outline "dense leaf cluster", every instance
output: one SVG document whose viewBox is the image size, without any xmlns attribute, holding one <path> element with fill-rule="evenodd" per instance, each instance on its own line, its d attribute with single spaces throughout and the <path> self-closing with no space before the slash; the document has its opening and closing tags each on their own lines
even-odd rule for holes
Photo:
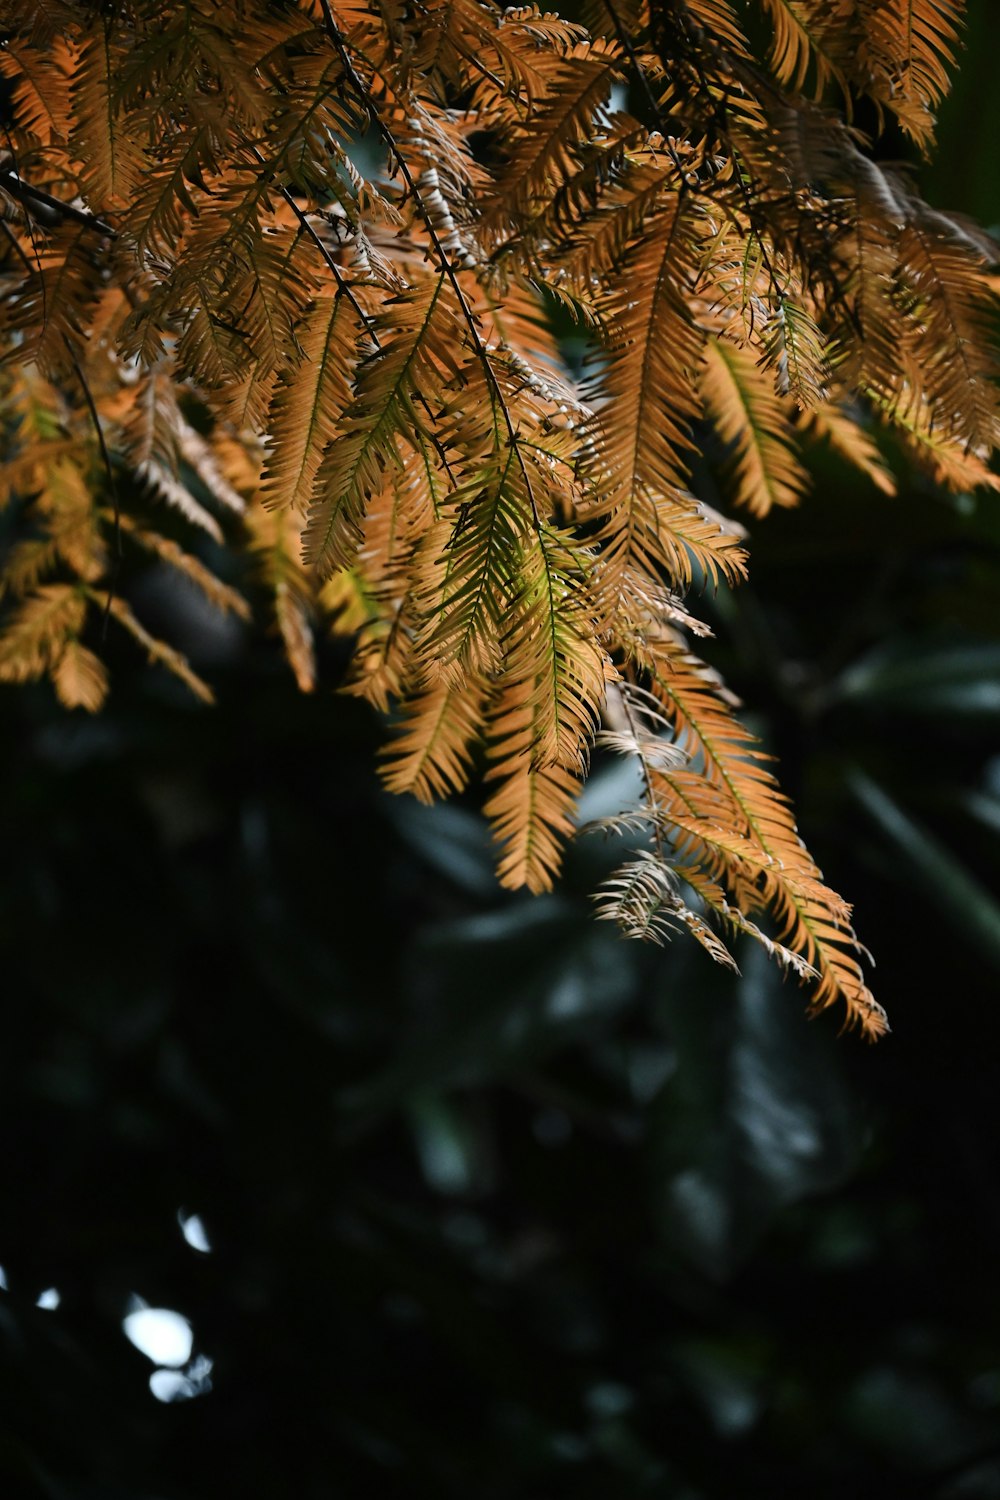
<svg viewBox="0 0 1000 1500">
<path fill-rule="evenodd" d="M 824 883 L 755 739 L 734 715 L 732 698 L 689 644 L 704 628 L 682 601 L 692 582 L 735 584 L 746 571 L 741 527 L 720 517 L 697 479 L 699 456 L 716 440 L 729 455 L 729 497 L 755 514 L 796 502 L 807 486 L 802 447 L 820 437 L 889 493 L 894 484 L 868 429 L 873 417 L 896 429 L 937 478 L 958 490 L 993 482 L 986 464 L 999 430 L 991 336 L 992 243 L 970 224 L 927 207 L 903 171 L 878 164 L 851 114 L 859 101 L 926 149 L 958 36 L 959 0 L 863 0 L 850 4 L 764 0 L 746 17 L 726 0 L 601 0 L 584 26 L 529 7 L 502 11 L 488 0 L 429 3 L 237 0 L 230 6 L 138 0 L 110 8 L 11 0 L 0 59 L 13 106 L 0 180 L 6 462 L 2 490 L 20 520 L 2 572 L 13 605 L 0 638 L 0 678 L 20 683 L 48 673 L 66 706 L 100 707 L 108 678 L 91 636 L 102 614 L 204 698 L 211 689 L 131 605 L 118 552 L 144 550 L 185 575 L 217 609 L 246 617 L 245 595 L 158 520 L 167 504 L 216 543 L 245 544 L 273 592 L 275 615 L 299 685 L 314 685 L 314 621 L 325 617 L 355 640 L 348 687 L 402 720 L 384 763 L 386 784 L 427 799 L 460 790 L 481 769 L 504 884 L 547 890 L 558 868 L 597 728 L 642 769 L 642 809 L 607 826 L 647 838 L 604 887 L 604 910 L 637 936 L 687 929 L 722 962 L 733 962 L 704 915 L 751 936 L 873 1037 L 885 1021 L 863 978 L 848 905 Z M 557 307 L 590 330 L 595 352 L 582 386 L 568 379 L 546 316 Z"/>
</svg>

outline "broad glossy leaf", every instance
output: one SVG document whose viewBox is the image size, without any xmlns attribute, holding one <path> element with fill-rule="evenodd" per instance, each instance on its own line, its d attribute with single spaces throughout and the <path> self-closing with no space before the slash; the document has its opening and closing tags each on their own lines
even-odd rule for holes
<svg viewBox="0 0 1000 1500">
<path fill-rule="evenodd" d="M 912 817 L 880 786 L 860 771 L 855 771 L 849 779 L 853 793 L 901 857 L 895 863 L 902 884 L 917 887 L 955 928 L 963 933 L 995 967 L 1000 967 L 1000 905 L 953 851 Z"/>
<path fill-rule="evenodd" d="M 858 1123 L 837 1067 L 829 1032 L 793 1016 L 794 992 L 777 977 L 758 948 L 740 950 L 743 977 L 737 984 L 713 973 L 695 1007 L 680 984 L 664 1003 L 664 1011 L 678 1054 L 678 1066 L 664 1087 L 656 1115 L 652 1160 L 657 1177 L 660 1226 L 668 1243 L 694 1264 L 720 1280 L 728 1277 L 751 1252 L 779 1210 L 809 1194 L 830 1189 L 847 1175 L 855 1163 L 860 1145 Z"/>
<path fill-rule="evenodd" d="M 834 691 L 834 701 L 875 710 L 895 710 L 936 719 L 959 716 L 966 720 L 1000 718 L 1000 644 L 977 643 L 928 649 L 917 640 L 903 641 L 888 649 L 880 649 L 847 670 Z"/>
</svg>

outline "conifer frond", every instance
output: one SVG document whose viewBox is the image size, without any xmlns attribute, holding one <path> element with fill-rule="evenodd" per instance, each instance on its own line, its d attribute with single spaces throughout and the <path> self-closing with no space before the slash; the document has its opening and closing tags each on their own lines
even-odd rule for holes
<svg viewBox="0 0 1000 1500">
<path fill-rule="evenodd" d="M 949 68 L 954 65 L 965 7 L 964 0 L 857 0 L 857 18 L 860 30 L 859 71 L 868 93 L 895 114 L 904 130 L 925 150 L 933 143 L 934 111 L 950 87 Z"/>
<path fill-rule="evenodd" d="M 526 763 L 513 767 L 487 802 L 484 809 L 500 849 L 497 871 L 501 884 L 510 889 L 526 888 L 536 894 L 551 889 L 562 862 L 562 849 L 573 830 L 573 807 L 580 788 L 578 780 L 567 770 L 557 766 L 534 767 Z M 486 780 L 494 779 L 494 771 L 489 771 Z"/>
<path fill-rule="evenodd" d="M 192 694 L 208 705 L 214 702 L 214 695 L 208 684 L 194 672 L 185 656 L 166 642 L 152 635 L 137 618 L 128 603 L 120 597 L 112 596 L 107 606 L 109 615 L 146 651 L 151 664 L 161 665 L 188 687 Z"/>
<path fill-rule="evenodd" d="M 405 584 L 406 592 L 415 581 L 418 569 L 417 558 L 429 534 L 444 536 L 439 526 L 445 511 L 451 477 L 444 450 L 437 450 L 424 432 L 414 433 L 417 445 L 406 463 L 392 474 L 380 494 L 373 498 L 365 517 L 360 560 L 369 583 L 376 589 L 385 588 L 392 592 Z"/>
<path fill-rule="evenodd" d="M 740 58 L 748 58 L 750 54 L 747 39 L 739 22 L 735 8 L 728 0 L 666 0 L 655 8 L 656 18 L 667 26 L 673 26 L 686 38 L 702 36 L 707 44 L 706 51 L 711 62 L 727 58 L 727 54 Z"/>
<path fill-rule="evenodd" d="M 729 904 L 720 894 L 718 902 L 708 900 L 706 904 L 722 923 L 726 930 L 736 934 L 744 934 L 752 938 L 779 967 L 784 973 L 792 975 L 801 983 L 816 982 L 820 977 L 817 971 L 802 954 L 775 940 L 741 912 Z M 697 882 L 695 888 L 701 890 L 703 882 Z M 692 872 L 685 871 L 685 879 Z"/>
<path fill-rule="evenodd" d="M 680 186 L 675 156 L 668 151 L 660 137 L 650 137 L 641 145 L 626 151 L 621 164 L 613 173 L 606 189 L 597 195 L 593 214 L 576 214 L 558 268 L 584 295 L 596 278 L 616 271 L 643 230 L 646 221 L 672 186 L 675 192 Z"/>
<path fill-rule="evenodd" d="M 552 382 L 557 402 L 579 407 L 581 416 L 584 410 L 578 396 L 563 377 L 561 351 L 546 314 L 546 310 L 535 286 L 510 277 L 500 293 L 493 285 L 482 288 L 485 306 L 480 314 L 483 339 L 488 348 L 506 346 L 524 363 L 524 370 L 530 375 L 538 375 L 540 366 L 546 380 Z"/>
<path fill-rule="evenodd" d="M 191 493 L 187 486 L 161 464 L 153 459 L 137 463 L 134 471 L 136 479 L 143 488 L 176 510 L 189 522 L 205 532 L 215 541 L 221 544 L 223 540 L 222 530 L 217 520 Z"/>
<path fill-rule="evenodd" d="M 151 554 L 188 579 L 208 602 L 223 614 L 232 614 L 243 620 L 250 620 L 250 607 L 244 596 L 221 580 L 195 556 L 188 552 L 172 539 L 138 525 L 130 516 L 121 515 L 118 522 L 122 529 L 141 549 Z M 112 525 L 115 517 L 106 513 L 105 520 Z"/>
<path fill-rule="evenodd" d="M 13 83 L 13 102 L 16 119 L 21 130 L 29 132 L 47 146 L 63 140 L 69 113 L 69 60 L 65 46 L 59 38 L 52 38 L 43 46 L 34 45 L 29 41 L 20 42 L 16 36 L 6 38 L 0 53 L 0 75 Z"/>
<path fill-rule="evenodd" d="M 582 835 L 601 833 L 608 837 L 618 837 L 623 839 L 633 835 L 645 836 L 656 823 L 656 815 L 647 807 L 639 806 L 600 818 L 589 820 L 580 826 L 578 832 Z M 622 737 L 620 754 L 631 755 L 635 753 L 634 743 L 626 737 Z M 612 741 L 608 747 L 615 749 L 619 747 Z"/>
<path fill-rule="evenodd" d="M 316 667 L 313 626 L 315 609 L 313 591 L 301 561 L 301 543 L 300 524 L 292 510 L 266 510 L 256 498 L 247 509 L 245 517 L 256 574 L 269 592 L 275 624 L 282 641 L 286 657 L 301 692 L 311 692 L 316 686 Z"/>
<path fill-rule="evenodd" d="M 612 5 L 605 4 L 605 0 L 583 0 L 581 14 L 584 25 L 591 34 L 616 35 L 622 33 L 629 37 L 641 34 L 647 22 L 645 0 L 614 0 Z"/>
<path fill-rule="evenodd" d="M 42 578 L 63 563 L 82 580 L 93 581 L 102 574 L 106 561 L 100 525 L 86 470 L 80 466 L 81 449 L 60 452 L 56 443 L 35 454 L 37 492 L 27 512 L 33 524 L 41 528 L 41 535 L 22 539 L 12 548 L 4 567 L 5 587 L 15 594 L 22 594 L 34 588 Z"/>
<path fill-rule="evenodd" d="M 165 358 L 158 365 L 140 374 L 135 383 L 133 398 L 126 407 L 122 427 L 122 434 L 130 461 L 137 466 L 153 462 L 175 474 L 180 465 L 180 427 L 183 420 L 178 403 L 178 389 L 168 362 Z"/>
<path fill-rule="evenodd" d="M 376 321 L 381 344 L 358 372 L 354 401 L 344 414 L 337 437 L 328 443 L 316 474 L 304 537 L 305 557 L 323 572 L 348 565 L 361 540 L 361 520 L 366 501 L 381 489 L 385 472 L 403 462 L 397 442 L 410 426 L 422 427 L 415 402 L 440 400 L 447 375 L 455 368 L 456 319 L 447 296 L 444 276 L 429 277 L 408 293 L 394 300 Z"/>
<path fill-rule="evenodd" d="M 996 323 L 995 304 L 982 270 L 944 218 L 914 213 L 899 237 L 899 254 L 911 289 L 907 305 L 911 336 L 920 341 L 919 366 L 921 396 L 935 408 L 938 420 L 950 434 L 972 447 L 992 449 L 1000 432 L 1000 413 L 995 382 L 997 361 L 992 340 Z"/>
<path fill-rule="evenodd" d="M 619 69 L 619 50 L 613 42 L 578 43 L 562 57 L 549 63 L 545 96 L 533 110 L 513 148 L 507 166 L 497 181 L 495 204 L 488 206 L 482 222 L 482 231 L 488 246 L 499 233 L 535 216 L 576 170 L 575 149 L 592 135 L 595 115 L 604 103 Z"/>
<path fill-rule="evenodd" d="M 658 570 L 664 570 L 685 590 L 700 577 L 716 586 L 723 580 L 733 585 L 745 576 L 746 554 L 741 544 L 745 532 L 735 523 L 726 521 L 687 491 L 677 490 L 654 499 L 648 491 L 641 490 L 635 498 L 631 527 L 632 555 L 639 571 L 655 578 Z M 612 533 L 610 556 L 610 575 L 613 580 L 619 579 L 619 558 Z"/>
<path fill-rule="evenodd" d="M 834 49 L 838 29 L 843 36 L 843 21 L 827 0 L 762 0 L 763 7 L 770 18 L 774 31 L 770 60 L 779 84 L 796 92 L 803 91 L 811 66 L 814 70 L 815 94 L 820 97 L 830 80 L 838 82 L 846 94 L 846 84 Z"/>
<path fill-rule="evenodd" d="M 711 637 L 713 633 L 710 627 L 689 612 L 679 594 L 660 581 L 633 569 L 627 570 L 622 587 L 622 601 L 619 606 L 619 613 L 624 625 L 623 637 L 627 639 L 651 636 L 658 638 L 664 628 L 678 629 L 697 637 Z M 734 550 L 745 533 L 741 528 L 731 527 Z M 704 578 L 711 579 L 713 575 L 705 569 Z M 743 574 L 735 573 L 734 582 Z"/>
<path fill-rule="evenodd" d="M 586 597 L 586 585 L 570 536 L 542 527 L 524 553 L 517 586 L 502 639 L 506 676 L 514 683 L 525 682 L 534 713 L 532 755 L 539 764 L 556 763 L 575 771 L 586 767 L 590 742 L 596 730 L 605 693 L 605 657 L 582 602 Z"/>
<path fill-rule="evenodd" d="M 534 6 L 508 8 L 501 12 L 486 9 L 474 0 L 432 0 L 423 7 L 424 22 L 416 39 L 415 62 L 436 82 L 453 84 L 471 74 L 490 101 L 495 88 L 501 99 L 515 101 L 524 96 L 530 100 L 545 89 L 544 69 L 537 41 L 532 37 L 531 25 L 561 27 L 567 39 L 578 40 L 580 31 L 554 15 L 542 16 Z"/>
<path fill-rule="evenodd" d="M 810 313 L 791 297 L 782 296 L 773 310 L 771 319 L 764 332 L 765 365 L 774 372 L 775 388 L 780 396 L 791 395 L 801 409 L 807 409 L 825 400 L 828 393 L 829 372 L 826 348 L 822 333 Z"/>
<path fill-rule="evenodd" d="M 701 916 L 686 904 L 680 892 L 680 882 L 667 864 L 650 850 L 639 850 L 635 857 L 619 866 L 602 884 L 597 893 L 598 918 L 615 921 L 626 937 L 662 944 L 683 930 L 691 935 L 715 962 L 735 973 L 739 972 L 736 962 L 723 941 Z"/>
<path fill-rule="evenodd" d="M 242 276 L 234 276 L 228 299 L 240 307 L 242 323 L 252 354 L 269 369 L 282 373 L 295 355 L 297 327 L 305 311 L 314 285 L 302 266 L 301 242 L 293 230 L 285 234 L 270 236 L 254 249 L 247 268 Z"/>
<path fill-rule="evenodd" d="M 602 539 L 610 557 L 619 568 L 656 554 L 662 511 L 673 514 L 682 510 L 672 499 L 685 484 L 692 422 L 699 412 L 692 385 L 702 359 L 705 334 L 693 321 L 688 301 L 694 279 L 695 257 L 684 196 L 675 193 L 648 222 L 647 232 L 624 262 L 622 280 L 608 296 L 603 311 L 611 341 L 607 364 L 590 397 L 596 409 L 594 474 L 607 518 Z"/>
<path fill-rule="evenodd" d="M 428 623 L 426 641 L 428 650 L 443 666 L 455 663 L 468 670 L 488 672 L 500 666 L 500 643 L 515 593 L 530 520 L 530 506 L 514 445 L 510 445 L 474 470 L 464 484 L 448 495 L 449 510 L 453 517 L 448 540 L 441 554 L 424 548 L 418 561 L 421 572 L 420 590 Z"/>
<path fill-rule="evenodd" d="M 484 807 L 500 850 L 497 873 L 502 885 L 512 888 L 523 886 L 536 893 L 550 889 L 561 863 L 563 845 L 573 832 L 573 810 L 580 783 L 575 773 L 557 763 L 537 764 L 532 752 L 537 740 L 537 712 L 530 680 L 506 685 L 497 695 L 490 717 L 486 782 L 499 782 Z"/>
<path fill-rule="evenodd" d="M 792 506 L 798 503 L 809 480 L 796 455 L 788 405 L 775 395 L 773 378 L 759 368 L 752 355 L 731 342 L 713 336 L 708 340 L 699 384 L 710 416 L 731 453 L 734 500 L 757 515 L 764 515 L 773 505 Z"/>
<path fill-rule="evenodd" d="M 744 528 L 713 511 L 715 432 L 732 472 L 732 497 L 756 517 L 805 493 L 800 439 L 820 438 L 887 494 L 894 483 L 868 431 L 867 411 L 891 426 L 945 485 L 1000 487 L 988 465 L 999 436 L 992 241 L 972 225 L 924 205 L 906 171 L 877 161 L 849 114 L 863 94 L 926 148 L 959 39 L 960 0 L 761 0 L 756 9 L 727 0 L 586 0 L 588 28 L 532 6 L 505 10 L 482 0 L 290 0 L 219 5 L 130 0 L 127 7 L 7 0 L 0 63 L 12 118 L 0 152 L 0 395 L 6 416 L 0 500 L 9 506 L 1 569 L 0 678 L 13 682 L 50 674 L 63 701 L 95 710 L 107 687 L 81 632 L 100 609 L 202 698 L 209 690 L 179 653 L 150 634 L 128 605 L 127 579 L 106 606 L 110 531 L 119 512 L 127 565 L 138 546 L 181 572 L 219 606 L 245 616 L 243 597 L 208 570 L 184 534 L 190 525 L 224 548 L 243 538 L 299 687 L 317 686 L 313 633 L 320 622 L 350 642 L 345 686 L 401 722 L 383 769 L 388 786 L 429 798 L 456 789 L 482 760 L 503 882 L 543 890 L 554 880 L 592 741 L 637 757 L 647 787 L 644 808 L 615 826 L 649 836 L 608 899 L 632 931 L 688 930 L 723 963 L 728 957 L 705 918 L 756 936 L 773 955 L 874 1034 L 881 1025 L 855 961 L 848 909 L 823 884 L 757 746 L 682 640 L 708 632 L 683 601 L 689 587 L 737 584 L 745 572 Z M 573 317 L 587 346 L 581 394 L 547 321 L 552 306 Z M 651 707 L 618 673 L 650 685 L 660 708 Z M 159 499 L 176 510 L 167 535 L 154 516 Z M 771 66 L 757 43 L 770 18 Z"/>
<path fill-rule="evenodd" d="M 217 414 L 238 433 L 255 436 L 267 430 L 267 416 L 277 383 L 277 372 L 269 369 L 263 360 L 255 360 L 247 372 L 218 394 Z"/>
<path fill-rule="evenodd" d="M 665 864 L 648 851 L 640 850 L 634 858 L 622 864 L 602 884 L 597 894 L 598 918 L 614 921 L 627 937 L 662 944 L 680 930 L 679 914 L 684 908 L 676 879 Z"/>
<path fill-rule="evenodd" d="M 3 593 L 19 597 L 35 591 L 43 580 L 56 569 L 59 555 L 56 537 L 47 534 L 40 537 L 25 538 L 11 546 L 5 560 L 3 584 Z"/>
<path fill-rule="evenodd" d="M 334 634 L 350 634 L 354 641 L 354 656 L 351 673 L 343 688 L 345 692 L 364 698 L 382 713 L 389 713 L 411 687 L 413 670 L 424 670 L 426 665 L 422 660 L 415 661 L 412 640 L 415 630 L 411 594 L 389 598 L 382 591 L 372 588 L 363 572 L 357 567 L 335 573 L 324 583 L 319 595 L 319 604 L 330 616 Z"/>
<path fill-rule="evenodd" d="M 967 492 L 980 488 L 1000 489 L 1000 478 L 987 468 L 985 452 L 970 449 L 965 443 L 946 432 L 936 423 L 936 411 L 925 401 L 911 399 L 907 404 L 885 402 L 876 392 L 868 392 L 869 398 L 884 420 L 901 433 L 911 454 L 946 489 L 957 492 Z"/>
<path fill-rule="evenodd" d="M 197 217 L 199 211 L 196 181 L 201 175 L 201 163 L 208 141 L 204 142 L 197 136 L 177 159 L 169 163 L 165 169 L 147 174 L 136 196 L 132 221 L 135 244 L 140 263 L 171 256 L 184 231 L 187 215 Z"/>
<path fill-rule="evenodd" d="M 602 128 L 594 133 L 589 141 L 573 153 L 571 168 L 550 196 L 539 201 L 534 213 L 520 220 L 518 234 L 512 235 L 494 254 L 494 261 L 511 256 L 525 267 L 527 272 L 546 282 L 552 277 L 552 263 L 557 257 L 556 247 L 566 246 L 581 224 L 607 196 L 610 184 L 618 179 L 632 151 L 641 150 L 649 132 L 629 114 L 617 111 L 607 115 Z"/>
<path fill-rule="evenodd" d="M 858 417 L 851 418 L 839 407 L 825 403 L 811 408 L 802 415 L 801 425 L 810 436 L 827 442 L 832 450 L 858 470 L 866 475 L 883 494 L 890 496 L 896 494 L 896 485 L 891 472 L 886 465 L 872 436 L 865 429 Z"/>
<path fill-rule="evenodd" d="M 278 578 L 274 590 L 274 614 L 284 647 L 286 659 L 293 672 L 299 690 L 305 694 L 314 691 L 316 684 L 316 664 L 311 602 L 287 577 Z"/>
<path fill-rule="evenodd" d="M 86 613 L 86 601 L 78 587 L 68 584 L 49 584 L 41 586 L 21 603 L 0 634 L 0 682 L 26 682 L 55 671 L 69 640 L 76 638 L 82 629 Z"/>
<path fill-rule="evenodd" d="M 103 706 L 108 690 L 108 675 L 105 666 L 95 654 L 77 640 L 69 638 L 53 670 L 53 683 L 60 702 L 68 709 L 80 707 L 92 713 L 97 711 Z"/>
<path fill-rule="evenodd" d="M 820 976 L 812 1000 L 817 1008 L 841 999 L 847 1006 L 848 1019 L 873 1036 L 884 1030 L 884 1018 L 864 983 L 853 949 L 857 947 L 847 906 L 822 883 L 821 876 L 800 839 L 787 801 L 781 794 L 756 741 L 730 712 L 707 670 L 683 650 L 662 642 L 653 655 L 650 683 L 695 771 L 663 772 L 657 777 L 656 795 L 664 818 L 681 830 L 683 859 L 706 864 L 711 878 L 726 877 L 736 889 L 741 910 L 768 909 L 779 925 L 779 941 L 802 955 Z"/>
<path fill-rule="evenodd" d="M 124 33 L 116 35 L 116 20 L 110 13 L 97 21 L 73 62 L 71 90 L 73 150 L 80 165 L 81 177 L 89 203 L 98 211 L 124 209 L 131 203 L 142 176 L 144 165 L 141 149 L 127 127 L 117 96 L 118 78 L 127 54 L 128 42 Z"/>
<path fill-rule="evenodd" d="M 333 439 L 352 398 L 351 376 L 356 362 L 360 322 L 346 293 L 338 288 L 333 294 L 319 297 L 295 332 L 300 358 L 293 368 L 285 372 L 270 402 L 268 432 L 273 454 L 265 465 L 261 494 L 265 505 L 304 510 L 312 497 L 314 482 L 324 452 Z"/>
<path fill-rule="evenodd" d="M 686 761 L 686 756 L 678 746 L 664 738 L 631 726 L 619 729 L 601 729 L 594 740 L 597 748 L 608 750 L 618 754 L 635 757 L 655 768 L 679 768 Z M 615 819 L 615 831 L 622 831 L 620 821 Z M 650 814 L 644 812 L 642 821 L 648 821 Z"/>
<path fill-rule="evenodd" d="M 483 678 L 464 677 L 456 680 L 438 680 L 407 699 L 404 706 L 404 719 L 398 734 L 383 751 L 382 779 L 391 792 L 410 792 L 423 802 L 429 803 L 463 789 L 469 778 L 473 750 L 482 735 L 487 686 Z"/>
<path fill-rule="evenodd" d="M 210 441 L 196 431 L 181 415 L 178 425 L 178 440 L 181 459 L 191 470 L 219 510 L 241 517 L 246 509 L 243 495 L 235 488 L 223 470 L 215 451 L 219 434 L 213 430 Z M 254 480 L 259 465 L 252 465 Z"/>
<path fill-rule="evenodd" d="M 63 228 L 51 243 L 31 245 L 27 253 L 33 268 L 22 280 L 14 306 L 8 309 L 10 326 L 23 332 L 22 357 L 32 359 L 45 374 L 57 378 L 72 379 L 72 360 L 83 355 L 86 326 L 97 310 L 102 289 L 102 268 L 93 248 L 93 237 L 87 229 Z"/>
<path fill-rule="evenodd" d="M 53 41 L 56 32 L 72 23 L 74 8 L 72 0 L 8 0 L 5 11 L 5 22 L 12 30 L 24 36 L 32 44 L 40 47 Z"/>
</svg>

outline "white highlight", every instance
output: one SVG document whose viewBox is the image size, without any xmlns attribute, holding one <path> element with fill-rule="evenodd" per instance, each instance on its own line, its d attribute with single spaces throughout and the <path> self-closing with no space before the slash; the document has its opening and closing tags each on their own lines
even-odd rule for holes
<svg viewBox="0 0 1000 1500">
<path fill-rule="evenodd" d="M 190 1247 L 199 1252 L 205 1254 L 211 1253 L 212 1248 L 203 1222 L 198 1214 L 185 1214 L 181 1209 L 178 1213 L 178 1221 L 185 1240 Z"/>
<path fill-rule="evenodd" d="M 165 1403 L 188 1400 L 206 1393 L 212 1389 L 212 1383 L 209 1377 L 212 1367 L 212 1361 L 204 1356 L 197 1356 L 185 1372 L 169 1369 L 158 1369 L 149 1376 L 150 1391 L 156 1399 Z"/>
<path fill-rule="evenodd" d="M 127 1337 L 143 1354 L 159 1365 L 177 1367 L 184 1365 L 190 1358 L 193 1345 L 193 1335 L 190 1323 L 180 1314 L 170 1309 L 143 1307 L 128 1314 L 123 1321 L 123 1329 Z"/>
</svg>

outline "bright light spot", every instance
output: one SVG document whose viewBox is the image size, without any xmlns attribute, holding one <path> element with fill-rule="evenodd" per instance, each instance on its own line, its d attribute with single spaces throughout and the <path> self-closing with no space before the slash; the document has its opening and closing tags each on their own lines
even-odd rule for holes
<svg viewBox="0 0 1000 1500">
<path fill-rule="evenodd" d="M 190 1322 L 180 1314 L 168 1309 L 146 1307 L 128 1314 L 123 1321 L 123 1328 L 127 1337 L 140 1351 L 157 1364 L 175 1367 L 183 1366 L 191 1356 L 193 1337 Z"/>
<path fill-rule="evenodd" d="M 53 1310 L 57 1309 L 61 1301 L 61 1297 L 58 1291 L 54 1286 L 43 1291 L 36 1300 L 36 1307 L 47 1310 Z"/>
<path fill-rule="evenodd" d="M 6 1274 L 4 1268 L 0 1265 L 0 1290 L 8 1291 L 8 1283 Z"/>
<path fill-rule="evenodd" d="M 149 1376 L 149 1384 L 151 1392 L 159 1401 L 168 1403 L 190 1399 L 197 1394 L 194 1384 L 186 1376 L 175 1370 L 167 1369 L 157 1369 Z"/>
<path fill-rule="evenodd" d="M 210 1372 L 213 1362 L 204 1356 L 197 1356 L 184 1372 L 170 1369 L 156 1369 L 149 1378 L 150 1389 L 155 1398 L 166 1403 L 188 1400 L 211 1390 Z"/>
<path fill-rule="evenodd" d="M 187 1244 L 197 1251 L 206 1254 L 210 1253 L 212 1248 L 203 1222 L 199 1215 L 195 1214 L 186 1215 L 182 1209 L 178 1211 L 178 1221 Z"/>
<path fill-rule="evenodd" d="M 608 107 L 611 112 L 620 113 L 626 110 L 628 102 L 628 92 L 626 86 L 619 84 L 612 84 L 609 95 Z"/>
</svg>

